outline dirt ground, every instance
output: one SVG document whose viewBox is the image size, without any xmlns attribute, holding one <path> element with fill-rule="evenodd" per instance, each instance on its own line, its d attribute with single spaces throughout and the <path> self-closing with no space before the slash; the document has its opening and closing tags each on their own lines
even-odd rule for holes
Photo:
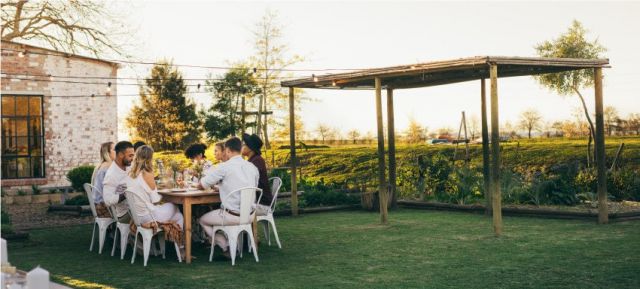
<svg viewBox="0 0 640 289">
<path fill-rule="evenodd" d="M 57 213 L 51 213 L 47 212 L 49 204 L 45 203 L 40 204 L 19 204 L 3 205 L 2 210 L 6 210 L 11 218 L 13 229 L 17 231 L 40 228 L 75 225 L 82 224 L 91 224 L 93 216 L 89 215 L 80 217 L 76 215 L 63 214 Z"/>
</svg>

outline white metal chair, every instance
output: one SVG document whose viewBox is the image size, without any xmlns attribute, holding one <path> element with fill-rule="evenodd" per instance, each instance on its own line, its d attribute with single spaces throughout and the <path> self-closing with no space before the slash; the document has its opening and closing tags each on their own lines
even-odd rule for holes
<svg viewBox="0 0 640 289">
<path fill-rule="evenodd" d="M 138 237 L 140 235 L 142 238 L 144 265 L 146 268 L 151 246 L 152 238 L 157 235 L 163 259 L 165 258 L 165 240 L 162 228 L 158 226 L 156 232 L 154 233 L 153 229 L 143 227 L 136 210 L 134 202 L 138 201 L 146 204 L 149 206 L 138 194 L 130 191 L 125 191 L 127 201 L 129 206 L 129 212 L 133 221 L 137 228 L 133 250 L 131 265 L 135 262 Z M 179 262 L 182 262 L 179 245 L 175 243 L 174 244 L 177 256 Z M 154 208 L 147 207 L 151 213 Z M 152 222 L 157 223 L 157 222 L 154 218 Z"/>
<path fill-rule="evenodd" d="M 99 249 L 99 253 L 101 255 L 104 244 L 106 236 L 107 229 L 114 221 L 113 217 L 106 218 L 98 217 L 95 205 L 94 198 L 94 188 L 90 183 L 85 183 L 83 186 L 87 196 L 94 219 L 91 243 L 90 246 L 89 251 L 92 251 L 95 237 L 95 233 L 96 226 L 98 227 Z"/>
<path fill-rule="evenodd" d="M 209 261 L 211 262 L 213 258 L 215 245 L 214 238 L 217 231 L 223 231 L 227 237 L 229 245 L 229 250 L 232 261 L 232 266 L 235 265 L 236 252 L 238 248 L 238 241 L 241 240 L 240 234 L 247 233 L 255 260 L 259 263 L 259 260 L 256 249 L 256 243 L 253 234 L 252 224 L 255 217 L 255 207 L 262 196 L 262 190 L 255 187 L 244 187 L 230 193 L 229 196 L 236 194 L 240 194 L 240 202 L 239 223 L 232 225 L 225 225 L 223 220 L 223 225 L 216 225 L 212 226 L 211 245 L 211 249 Z M 223 200 L 221 209 L 228 212 L 228 207 Z M 256 190 L 260 193 L 256 201 Z"/>
<path fill-rule="evenodd" d="M 130 232 L 130 227 L 129 223 L 123 223 L 118 221 L 115 206 L 111 206 L 109 209 L 114 219 L 116 226 L 114 234 L 112 251 L 110 256 L 114 256 L 115 250 L 116 249 L 118 232 L 120 237 L 120 250 L 121 260 L 123 260 L 127 249 L 128 239 Z"/>
<path fill-rule="evenodd" d="M 264 234 L 269 246 L 271 245 L 270 238 L 270 230 L 269 225 L 271 225 L 278 247 L 281 249 L 281 245 L 274 220 L 273 213 L 275 210 L 275 206 L 279 191 L 282 185 L 282 180 L 278 177 L 273 177 L 268 180 L 271 182 L 271 187 L 273 198 L 269 207 L 267 214 L 263 216 L 261 215 L 257 215 L 257 222 L 262 222 L 264 230 Z"/>
</svg>

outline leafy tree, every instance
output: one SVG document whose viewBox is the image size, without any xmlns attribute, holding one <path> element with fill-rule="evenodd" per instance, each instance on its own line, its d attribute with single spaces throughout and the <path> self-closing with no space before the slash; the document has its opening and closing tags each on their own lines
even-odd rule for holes
<svg viewBox="0 0 640 289">
<path fill-rule="evenodd" d="M 604 121 L 605 129 L 610 137 L 612 134 L 613 128 L 616 126 L 620 119 L 618 111 L 615 107 L 611 106 L 606 106 L 604 109 Z"/>
<path fill-rule="evenodd" d="M 427 133 L 427 129 L 424 127 L 419 123 L 412 117 L 409 120 L 409 124 L 405 134 L 406 141 L 409 143 L 418 143 L 422 142 L 426 140 Z"/>
<path fill-rule="evenodd" d="M 519 123 L 519 127 L 527 131 L 529 140 L 531 137 L 531 130 L 541 130 L 543 124 L 542 117 L 538 111 L 534 109 L 528 109 L 530 110 L 523 111 L 520 116 Z"/>
<path fill-rule="evenodd" d="M 0 14 L 2 22 L 1 29 L 2 40 L 9 41 L 20 40 L 37 42 L 41 45 L 49 46 L 54 49 L 74 53 L 86 51 L 98 56 L 106 52 L 114 52 L 118 54 L 123 54 L 124 35 L 128 37 L 127 41 L 131 41 L 130 32 L 125 30 L 128 26 L 120 22 L 123 17 L 114 15 L 110 10 L 105 1 L 78 0 L 66 1 L 41 1 L 12 0 L 8 1 L 2 1 Z"/>
<path fill-rule="evenodd" d="M 592 59 L 601 58 L 606 48 L 599 43 L 597 39 L 589 42 L 586 38 L 587 30 L 575 19 L 568 31 L 561 35 L 556 39 L 544 42 L 535 46 L 538 55 L 542 57 L 565 58 L 573 58 Z M 562 95 L 576 94 L 580 100 L 590 128 L 589 143 L 588 149 L 590 150 L 592 139 L 594 137 L 595 129 L 587 108 L 584 98 L 580 91 L 581 88 L 593 86 L 594 80 L 594 69 L 583 69 L 578 70 L 540 75 L 535 77 L 540 84 Z"/>
<path fill-rule="evenodd" d="M 282 70 L 292 65 L 303 61 L 303 58 L 297 55 L 288 56 L 288 47 L 283 41 L 282 25 L 278 22 L 278 14 L 272 10 L 267 10 L 262 18 L 255 25 L 253 32 L 255 54 L 251 56 L 249 61 L 252 66 L 256 68 L 256 80 L 262 92 L 258 102 L 258 111 L 266 112 L 272 106 L 277 109 L 283 109 L 287 107 L 288 103 L 288 93 L 284 91 L 280 86 L 280 82 L 284 74 Z M 258 135 L 263 135 L 266 149 L 270 148 L 270 144 L 268 136 L 268 126 L 269 122 L 266 113 L 257 119 Z M 296 101 L 300 101 L 304 98 L 296 97 Z"/>
<path fill-rule="evenodd" d="M 357 129 L 353 129 L 347 132 L 348 137 L 352 140 L 353 144 L 356 144 L 358 139 L 360 138 L 360 133 Z"/>
<path fill-rule="evenodd" d="M 132 129 L 133 133 L 132 137 L 141 139 L 159 150 L 175 150 L 200 139 L 201 123 L 196 112 L 196 105 L 186 97 L 187 88 L 180 72 L 167 61 L 161 61 L 152 68 L 150 77 L 145 80 L 145 85 L 140 90 L 140 103 L 134 106 L 126 120 L 127 125 Z"/>
<path fill-rule="evenodd" d="M 252 75 L 252 71 L 248 68 L 243 66 L 238 66 L 223 75 L 220 80 L 216 80 L 209 77 L 205 84 L 207 91 L 211 93 L 213 98 L 213 104 L 207 111 L 201 112 L 204 120 L 204 126 L 207 137 L 211 140 L 219 140 L 238 133 L 246 131 L 247 125 L 245 112 L 252 108 L 258 108 L 255 104 L 256 95 L 260 92 L 258 85 Z"/>
<path fill-rule="evenodd" d="M 280 124 L 280 128 L 274 132 L 274 138 L 281 140 L 289 140 L 290 136 L 290 128 L 289 115 L 287 115 L 284 120 L 284 123 Z M 304 124 L 300 115 L 296 113 L 295 118 L 295 136 L 297 141 L 301 141 L 305 139 L 307 134 L 305 130 Z"/>
<path fill-rule="evenodd" d="M 322 142 L 322 144 L 324 144 L 326 139 L 329 139 L 333 137 L 334 135 L 334 133 L 331 127 L 325 124 L 320 123 L 317 127 L 315 131 L 316 131 Z"/>
</svg>

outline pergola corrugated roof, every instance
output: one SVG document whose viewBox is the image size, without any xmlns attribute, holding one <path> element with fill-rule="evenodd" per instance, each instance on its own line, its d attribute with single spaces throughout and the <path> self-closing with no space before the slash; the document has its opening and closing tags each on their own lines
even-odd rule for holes
<svg viewBox="0 0 640 289">
<path fill-rule="evenodd" d="M 587 68 L 608 67 L 609 59 L 585 59 L 526 57 L 482 56 L 398 66 L 360 70 L 351 72 L 314 76 L 281 82 L 282 87 L 342 89 L 375 89 L 374 78 L 380 78 L 382 87 L 397 89 L 425 87 L 489 78 L 489 68 L 492 63 L 500 66 L 498 77 L 507 77 L 542 74 Z"/>
<path fill-rule="evenodd" d="M 498 78 L 533 75 L 588 69 L 594 69 L 595 113 L 596 117 L 595 130 L 595 152 L 597 168 L 599 223 L 608 223 L 604 142 L 602 68 L 609 68 L 609 59 L 585 59 L 561 58 L 482 56 L 452 60 L 438 61 L 382 68 L 367 69 L 350 72 L 314 76 L 281 82 L 281 86 L 289 88 L 289 127 L 295 127 L 295 88 L 336 89 L 358 89 L 375 90 L 376 115 L 378 146 L 378 194 L 381 219 L 384 224 L 387 220 L 387 204 L 391 196 L 391 204 L 395 204 L 396 174 L 394 113 L 393 90 L 398 89 L 417 88 L 456 83 L 475 80 L 480 80 L 480 96 L 481 100 L 484 189 L 487 202 L 487 211 L 492 213 L 495 235 L 501 235 L 502 225 L 500 177 L 501 173 L 498 102 Z M 295 130 L 290 130 L 290 144 L 292 207 L 292 214 L 297 216 L 297 204 L 296 147 Z M 387 182 L 386 175 L 382 103 L 382 88 L 387 91 L 387 132 L 389 165 L 388 170 L 389 178 Z M 490 79 L 490 107 L 491 143 L 489 143 L 489 128 L 485 79 Z"/>
</svg>

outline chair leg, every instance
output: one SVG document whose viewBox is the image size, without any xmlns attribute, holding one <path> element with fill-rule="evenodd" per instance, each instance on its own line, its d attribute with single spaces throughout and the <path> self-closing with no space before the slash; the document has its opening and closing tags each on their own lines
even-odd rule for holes
<svg viewBox="0 0 640 289">
<path fill-rule="evenodd" d="M 112 258 L 114 255 L 117 242 L 118 230 L 117 226 L 116 225 L 114 232 L 113 240 L 113 244 L 111 254 Z"/>
<path fill-rule="evenodd" d="M 211 242 L 211 246 L 209 262 L 212 262 L 212 260 L 214 253 L 214 249 L 215 245 L 214 241 L 215 231 L 214 232 L 212 228 Z"/>
<path fill-rule="evenodd" d="M 268 223 L 264 221 L 261 221 L 263 226 L 263 230 L 265 239 L 269 240 L 269 230 Z M 270 243 L 269 244 L 270 246 Z"/>
<path fill-rule="evenodd" d="M 244 243 L 244 233 L 242 232 L 240 232 L 237 243 L 238 245 L 238 251 L 241 259 L 243 257 Z"/>
<path fill-rule="evenodd" d="M 143 233 L 143 249 L 144 265 L 146 268 L 151 246 L 152 244 L 152 240 L 153 236 L 145 236 Z"/>
<path fill-rule="evenodd" d="M 107 228 L 106 226 L 101 227 L 100 225 L 99 227 L 99 255 L 100 253 L 101 255 L 104 244 L 106 236 L 106 232 Z"/>
<path fill-rule="evenodd" d="M 124 259 L 125 254 L 127 249 L 127 245 L 129 234 L 129 229 L 128 227 L 125 229 L 120 228 L 120 245 L 121 255 L 121 259 Z"/>
<path fill-rule="evenodd" d="M 183 262 L 182 261 L 181 252 L 180 254 L 180 249 L 177 243 L 174 243 L 175 249 L 179 263 Z"/>
<path fill-rule="evenodd" d="M 137 243 L 139 232 L 137 232 L 135 236 L 135 240 L 133 245 L 133 249 L 132 256 L 131 264 L 135 264 L 134 263 L 137 253 Z"/>
<path fill-rule="evenodd" d="M 92 235 L 91 242 L 90 246 L 89 251 L 92 251 L 93 246 L 94 242 L 95 234 L 95 230 L 97 223 L 94 222 L 93 226 Z"/>
<path fill-rule="evenodd" d="M 256 262 L 259 262 L 258 255 L 257 256 L 256 244 L 253 235 L 252 230 L 250 230 L 246 232 L 249 236 L 250 244 L 253 250 L 253 254 L 255 258 Z"/>
<path fill-rule="evenodd" d="M 163 232 L 158 235 L 158 239 L 160 250 L 162 254 L 162 258 L 165 259 L 166 259 L 165 248 L 165 240 Z"/>
<path fill-rule="evenodd" d="M 232 262 L 232 266 L 236 265 L 235 264 L 235 260 L 237 247 L 238 236 L 236 234 L 233 239 L 229 237 L 233 235 L 228 234 L 229 252 L 231 256 Z"/>
<path fill-rule="evenodd" d="M 281 249 L 281 245 L 277 231 L 276 227 L 275 222 L 272 218 L 269 222 L 270 223 L 272 228 L 273 228 L 273 235 L 275 236 L 276 242 L 279 248 Z"/>
</svg>

